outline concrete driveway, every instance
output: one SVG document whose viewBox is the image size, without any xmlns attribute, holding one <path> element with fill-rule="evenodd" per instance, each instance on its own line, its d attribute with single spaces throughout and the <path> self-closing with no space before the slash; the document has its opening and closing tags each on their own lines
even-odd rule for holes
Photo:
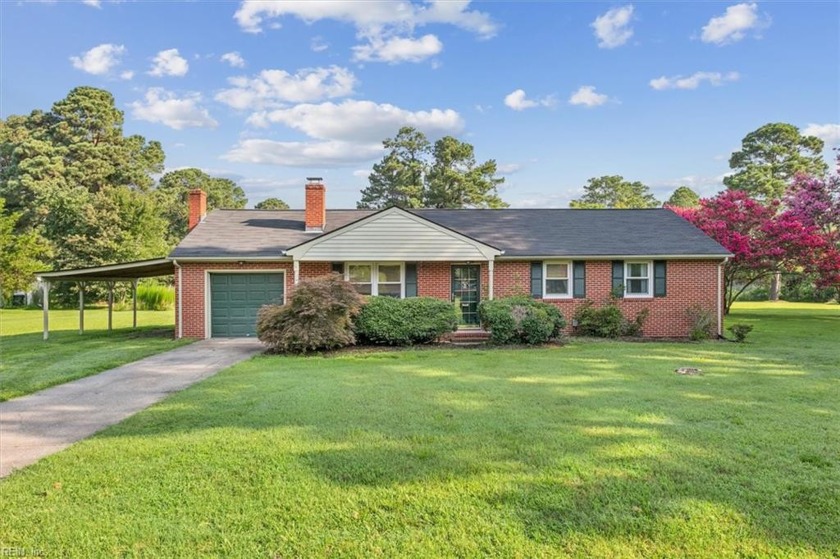
<svg viewBox="0 0 840 559">
<path fill-rule="evenodd" d="M 261 352 L 263 347 L 258 340 L 251 338 L 205 340 L 94 375 L 5 402 L 0 403 L 0 477 L 6 476 L 14 470 L 31 464 L 138 412 L 161 400 L 171 393 L 179 391 L 222 370 Z"/>
</svg>

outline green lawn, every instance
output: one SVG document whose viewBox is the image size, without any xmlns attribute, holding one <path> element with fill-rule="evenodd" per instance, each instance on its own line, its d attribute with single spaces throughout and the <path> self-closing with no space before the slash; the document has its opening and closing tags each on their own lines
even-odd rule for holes
<svg viewBox="0 0 840 559">
<path fill-rule="evenodd" d="M 80 336 L 78 332 L 78 310 L 60 310 L 50 311 L 51 333 L 48 341 L 42 340 L 42 313 L 38 310 L 1 309 L 0 314 L 0 401 L 31 393 L 44 388 L 94 374 L 150 355 L 171 349 L 188 342 L 173 340 L 174 312 L 138 311 L 138 330 L 131 329 L 132 315 L 130 311 L 114 312 L 112 333 L 107 331 L 107 311 L 103 309 L 87 309 L 85 314 L 86 332 Z"/>
<path fill-rule="evenodd" d="M 695 557 L 837 557 L 840 552 L 840 305 L 740 304 L 730 320 L 755 324 L 748 344 L 709 342 L 700 344 L 591 342 L 574 340 L 566 346 L 532 350 L 465 349 L 346 353 L 328 357 L 295 358 L 260 356 L 225 371 L 84 442 L 0 481 L 4 513 L 0 518 L 0 548 L 40 548 L 47 556 L 192 557 Z M 703 377 L 677 376 L 674 367 L 702 367 Z"/>
</svg>

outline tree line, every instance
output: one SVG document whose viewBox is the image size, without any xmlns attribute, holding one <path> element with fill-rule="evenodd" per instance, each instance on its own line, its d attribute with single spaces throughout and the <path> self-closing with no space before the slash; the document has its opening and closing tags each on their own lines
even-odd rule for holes
<svg viewBox="0 0 840 559">
<path fill-rule="evenodd" d="M 186 233 L 187 215 L 186 192 L 200 187 L 208 193 L 208 208 L 243 208 L 247 202 L 244 191 L 229 179 L 212 177 L 198 169 L 180 169 L 163 174 L 165 155 L 159 142 L 123 132 L 123 112 L 116 108 L 113 96 L 107 91 L 90 87 L 77 87 L 46 111 L 36 110 L 27 115 L 13 115 L 0 122 L 0 285 L 3 295 L 30 288 L 35 272 L 46 269 L 72 269 L 159 257 L 166 254 Z M 57 295 L 66 299 L 70 295 L 68 286 L 62 286 Z"/>
<path fill-rule="evenodd" d="M 4 294 L 30 286 L 34 272 L 43 269 L 70 269 L 158 257 L 165 254 L 187 234 L 187 191 L 200 187 L 207 193 L 207 208 L 242 208 L 248 203 L 244 191 L 231 179 L 212 177 L 195 167 L 164 172 L 165 155 L 159 142 L 123 132 L 124 117 L 108 91 L 90 87 L 77 87 L 48 111 L 36 110 L 25 116 L 12 115 L 0 123 L 0 288 Z M 589 178 L 582 196 L 570 202 L 570 208 L 637 208 L 670 207 L 712 236 L 735 255 L 726 265 L 729 300 L 741 289 L 768 275 L 778 278 L 779 273 L 810 273 L 820 285 L 840 285 L 840 178 L 828 176 L 821 139 L 802 135 L 794 125 L 772 122 L 748 134 L 728 162 L 733 172 L 723 180 L 726 190 L 704 201 L 687 186 L 678 187 L 664 204 L 656 198 L 647 185 L 616 175 Z M 448 135 L 432 143 L 421 131 L 403 126 L 394 137 L 383 140 L 385 155 L 374 166 L 356 207 L 375 209 L 397 206 L 408 208 L 507 208 L 498 191 L 504 183 L 495 160 L 476 161 L 474 146 Z M 254 206 L 258 209 L 288 209 L 286 202 L 271 197 Z"/>
</svg>

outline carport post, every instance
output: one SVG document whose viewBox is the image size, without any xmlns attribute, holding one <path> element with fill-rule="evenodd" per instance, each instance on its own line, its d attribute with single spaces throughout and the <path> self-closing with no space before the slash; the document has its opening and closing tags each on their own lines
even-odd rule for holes
<svg viewBox="0 0 840 559">
<path fill-rule="evenodd" d="M 137 327 L 137 291 L 138 279 L 134 279 L 132 283 L 133 307 L 133 328 L 136 329 Z"/>
<path fill-rule="evenodd" d="M 49 335 L 49 281 L 44 279 L 43 284 L 43 300 L 42 304 L 43 312 L 43 339 L 48 341 Z"/>
<path fill-rule="evenodd" d="M 108 331 L 112 331 L 112 324 L 113 302 L 113 289 L 114 285 L 113 281 L 107 282 L 108 286 L 109 293 L 108 298 Z"/>
<path fill-rule="evenodd" d="M 79 292 L 79 333 L 80 335 L 84 333 L 84 294 L 85 282 L 81 281 L 78 282 Z"/>
</svg>

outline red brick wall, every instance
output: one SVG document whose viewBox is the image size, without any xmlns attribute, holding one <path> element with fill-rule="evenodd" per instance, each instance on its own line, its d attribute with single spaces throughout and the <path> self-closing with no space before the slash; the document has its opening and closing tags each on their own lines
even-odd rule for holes
<svg viewBox="0 0 840 559">
<path fill-rule="evenodd" d="M 667 296 L 662 298 L 622 299 L 619 305 L 630 319 L 646 307 L 650 313 L 643 327 L 643 335 L 650 337 L 686 337 L 691 325 L 685 310 L 696 303 L 709 310 L 717 317 L 717 279 L 718 261 L 672 260 L 667 263 Z M 292 291 L 294 280 L 291 262 L 226 263 L 183 263 L 182 269 L 184 337 L 205 338 L 205 272 L 231 270 L 286 270 L 286 296 Z M 494 284 L 494 297 L 500 297 L 530 293 L 530 261 L 504 261 L 495 263 Z M 451 300 L 451 262 L 419 262 L 417 266 L 418 295 Z M 599 305 L 608 300 L 612 285 L 610 261 L 587 261 L 586 266 L 586 296 Z M 300 267 L 300 279 L 306 279 L 329 274 L 332 268 L 330 262 L 304 263 Z M 575 311 L 584 299 L 545 300 L 561 309 L 570 324 Z M 489 292 L 488 263 L 481 263 L 481 297 L 487 299 Z"/>
<path fill-rule="evenodd" d="M 650 311 L 643 328 L 643 335 L 650 337 L 684 337 L 689 334 L 691 325 L 685 310 L 696 304 L 713 312 L 716 318 L 718 311 L 717 301 L 718 261 L 672 260 L 667 263 L 666 298 L 620 299 L 620 306 L 627 316 L 632 318 L 645 307 Z M 494 294 L 496 298 L 530 293 L 530 261 L 504 261 L 494 263 Z M 418 294 L 449 300 L 451 296 L 451 263 L 421 262 L 418 266 Z M 587 261 L 586 266 L 586 298 L 601 305 L 609 299 L 612 288 L 611 261 Z M 586 299 L 546 299 L 545 301 L 555 305 L 561 310 L 571 326 L 571 320 L 576 310 Z M 488 295 L 488 268 L 485 262 L 482 266 L 481 295 L 484 300 Z"/>
<path fill-rule="evenodd" d="M 632 319 L 644 308 L 649 309 L 649 315 L 643 326 L 643 335 L 649 337 L 687 337 L 692 324 L 685 311 L 694 304 L 710 311 L 717 317 L 718 309 L 717 301 L 718 261 L 702 260 L 668 260 L 667 264 L 666 285 L 666 297 L 634 299 L 620 299 L 619 304 L 626 316 Z M 611 261 L 587 261 L 586 266 L 586 299 L 545 299 L 545 301 L 555 305 L 561 310 L 571 326 L 571 320 L 577 308 L 588 298 L 598 306 L 609 300 L 612 288 Z M 495 266 L 495 296 L 501 297 L 511 294 L 530 293 L 530 262 L 498 262 Z"/>
</svg>

